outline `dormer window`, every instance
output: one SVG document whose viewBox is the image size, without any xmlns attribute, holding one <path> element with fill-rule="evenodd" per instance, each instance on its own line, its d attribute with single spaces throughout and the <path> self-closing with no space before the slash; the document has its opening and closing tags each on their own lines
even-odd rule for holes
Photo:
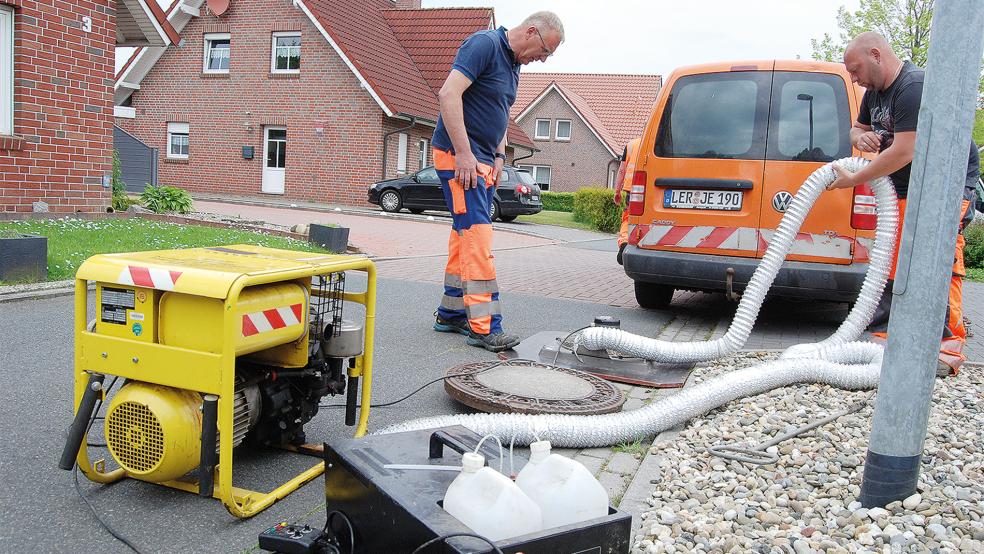
<svg viewBox="0 0 984 554">
<path fill-rule="evenodd" d="M 273 34 L 272 40 L 271 73 L 299 73 L 301 54 L 301 37 L 300 33 L 294 32 L 278 32 Z"/>
<path fill-rule="evenodd" d="M 203 73 L 229 73 L 230 49 L 231 36 L 228 33 L 204 34 L 204 62 Z"/>
</svg>

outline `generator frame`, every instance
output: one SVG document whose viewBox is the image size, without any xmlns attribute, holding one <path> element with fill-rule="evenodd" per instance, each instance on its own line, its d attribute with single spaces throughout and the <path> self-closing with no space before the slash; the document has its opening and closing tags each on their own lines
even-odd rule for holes
<svg viewBox="0 0 984 554">
<path fill-rule="evenodd" d="M 370 260 L 361 256 L 331 255 L 312 255 L 295 261 L 294 267 L 244 273 L 235 278 L 223 300 L 221 353 L 213 353 L 98 334 L 87 329 L 88 279 L 80 270 L 75 283 L 74 413 L 78 412 L 92 375 L 114 376 L 217 396 L 218 464 L 214 469 L 212 497 L 220 500 L 231 514 L 245 519 L 257 514 L 325 471 L 323 460 L 266 493 L 240 488 L 233 485 L 233 409 L 236 362 L 235 342 L 242 325 L 235 308 L 241 292 L 247 287 L 287 281 L 310 280 L 315 276 L 348 271 L 364 271 L 367 275 L 366 291 L 361 293 L 343 292 L 342 300 L 365 305 L 364 348 L 348 369 L 348 376 L 362 381 L 360 409 L 354 436 L 358 438 L 366 434 L 371 400 L 372 366 L 376 293 L 376 268 Z M 100 483 L 112 483 L 130 475 L 122 467 L 107 472 L 105 458 L 91 462 L 84 442 L 75 457 L 79 467 L 90 480 Z M 202 494 L 198 483 L 178 479 L 154 483 L 185 491 Z M 253 251 L 270 252 L 274 249 L 236 245 L 227 248 L 248 248 Z M 98 392 L 98 398 L 106 400 L 106 392 L 105 388 Z"/>
</svg>

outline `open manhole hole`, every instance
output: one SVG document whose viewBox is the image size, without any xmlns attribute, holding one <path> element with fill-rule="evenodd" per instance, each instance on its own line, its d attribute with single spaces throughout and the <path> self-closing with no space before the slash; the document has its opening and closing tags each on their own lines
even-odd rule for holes
<svg viewBox="0 0 984 554">
<path fill-rule="evenodd" d="M 605 414 L 620 411 L 625 398 L 621 391 L 609 382 L 584 372 L 528 360 L 510 360 L 494 362 L 476 362 L 453 367 L 446 371 L 445 389 L 449 396 L 470 407 L 484 412 L 537 414 L 544 413 L 579 415 Z"/>
</svg>

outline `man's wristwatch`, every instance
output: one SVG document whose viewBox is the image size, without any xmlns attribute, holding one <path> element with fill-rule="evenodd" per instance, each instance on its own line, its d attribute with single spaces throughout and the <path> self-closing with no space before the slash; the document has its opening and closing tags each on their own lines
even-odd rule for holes
<svg viewBox="0 0 984 554">
<path fill-rule="evenodd" d="M 504 161 L 506 161 L 506 155 L 502 153 L 497 152 L 493 154 L 495 158 L 501 159 Z"/>
</svg>

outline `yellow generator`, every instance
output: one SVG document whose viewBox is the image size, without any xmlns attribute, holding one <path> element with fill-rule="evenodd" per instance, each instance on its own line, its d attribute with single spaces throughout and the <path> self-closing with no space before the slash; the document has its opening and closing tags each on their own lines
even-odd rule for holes
<svg viewBox="0 0 984 554">
<path fill-rule="evenodd" d="M 75 301 L 75 418 L 59 466 L 71 470 L 76 463 L 89 479 L 103 484 L 130 477 L 220 499 L 229 511 L 240 518 L 253 516 L 324 471 L 323 461 L 287 481 L 267 494 L 232 486 L 234 447 L 279 447 L 315 454 L 317 447 L 308 446 L 303 428 L 317 413 L 324 396 L 347 393 L 345 424 L 356 425 L 355 437 L 366 433 L 370 405 L 376 280 L 374 265 L 367 258 L 288 251 L 248 245 L 100 255 L 89 258 L 77 271 Z M 104 426 L 106 445 L 118 468 L 107 470 L 105 459 L 91 462 L 83 442 L 100 406 L 108 398 Z M 345 292 L 346 271 L 364 271 L 368 276 L 365 293 Z M 346 302 L 364 305 L 364 325 L 342 316 Z M 87 324 L 88 282 L 95 282 L 95 320 Z"/>
</svg>

